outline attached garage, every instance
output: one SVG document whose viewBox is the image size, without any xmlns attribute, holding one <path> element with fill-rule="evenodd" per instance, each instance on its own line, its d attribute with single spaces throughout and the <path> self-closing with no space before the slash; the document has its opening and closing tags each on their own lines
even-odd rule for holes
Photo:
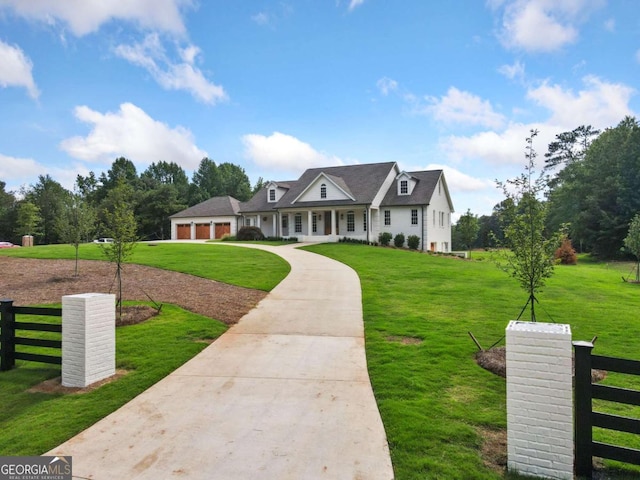
<svg viewBox="0 0 640 480">
<path fill-rule="evenodd" d="M 190 224 L 177 224 L 176 226 L 177 234 L 177 238 L 180 240 L 189 240 L 191 237 L 191 228 Z"/>
<path fill-rule="evenodd" d="M 225 235 L 230 235 L 231 233 L 231 223 L 216 223 L 215 226 L 215 234 L 214 238 L 216 239 L 220 239 L 221 238 Z"/>
<path fill-rule="evenodd" d="M 210 224 L 208 223 L 204 224 L 200 223 L 202 224 L 196 224 L 196 237 L 194 238 L 201 240 L 206 240 L 211 238 L 210 235 Z"/>
<path fill-rule="evenodd" d="M 219 239 L 226 235 L 235 235 L 242 218 L 239 212 L 241 203 L 233 197 L 226 196 L 224 197 L 215 197 L 188 208 L 171 216 L 171 238 L 175 240 L 187 240 L 196 239 L 200 240 Z"/>
</svg>

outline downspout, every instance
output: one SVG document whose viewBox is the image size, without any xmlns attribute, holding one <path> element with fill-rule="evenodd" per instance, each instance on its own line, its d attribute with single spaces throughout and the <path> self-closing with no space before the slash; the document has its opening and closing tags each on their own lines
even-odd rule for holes
<svg viewBox="0 0 640 480">
<path fill-rule="evenodd" d="M 421 208 L 421 215 L 422 243 L 422 250 L 424 253 L 425 249 L 426 240 L 425 231 L 425 224 L 424 211 L 425 207 L 424 204 Z M 426 205 L 426 206 L 428 210 L 429 204 Z"/>
</svg>

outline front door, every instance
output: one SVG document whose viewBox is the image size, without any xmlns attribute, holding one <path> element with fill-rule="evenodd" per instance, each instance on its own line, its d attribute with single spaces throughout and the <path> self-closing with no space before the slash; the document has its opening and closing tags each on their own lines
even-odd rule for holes
<svg viewBox="0 0 640 480">
<path fill-rule="evenodd" d="M 325 211 L 324 214 L 324 235 L 331 235 L 331 211 Z"/>
</svg>

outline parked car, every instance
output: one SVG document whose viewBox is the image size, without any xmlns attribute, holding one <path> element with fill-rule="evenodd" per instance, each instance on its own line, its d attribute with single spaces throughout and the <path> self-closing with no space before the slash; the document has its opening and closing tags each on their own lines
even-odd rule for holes
<svg viewBox="0 0 640 480">
<path fill-rule="evenodd" d="M 115 239 L 106 237 L 101 237 L 99 238 L 94 240 L 93 243 L 99 243 L 97 244 L 106 243 L 113 243 Z"/>
<path fill-rule="evenodd" d="M 19 245 L 16 245 L 10 242 L 6 242 L 2 241 L 1 243 L 0 241 L 0 248 L 8 248 L 19 247 Z"/>
</svg>

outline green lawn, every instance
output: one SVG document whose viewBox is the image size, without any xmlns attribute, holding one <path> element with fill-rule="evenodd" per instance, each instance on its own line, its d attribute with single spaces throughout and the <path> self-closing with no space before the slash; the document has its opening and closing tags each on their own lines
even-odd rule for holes
<svg viewBox="0 0 640 480">
<path fill-rule="evenodd" d="M 388 437 L 397 480 L 435 478 L 458 479 L 494 479 L 502 476 L 483 465 L 480 454 L 484 429 L 497 430 L 506 428 L 505 380 L 478 367 L 474 361 L 475 346 L 467 334 L 470 330 L 486 348 L 502 337 L 509 320 L 517 318 L 528 297 L 514 281 L 481 254 L 477 260 L 469 261 L 405 251 L 348 244 L 326 244 L 304 248 L 345 262 L 358 272 L 362 284 L 367 358 L 371 379 Z M 596 354 L 640 359 L 640 323 L 636 318 L 640 296 L 640 286 L 622 283 L 620 272 L 627 269 L 627 265 L 610 265 L 584 261 L 578 266 L 560 266 L 539 297 L 538 321 L 571 324 L 574 340 L 588 340 L 597 335 Z M 605 382 L 640 387 L 640 382 L 611 374 Z M 621 439 L 625 436 L 596 431 L 595 439 Z M 640 448 L 638 436 L 624 439 L 625 445 Z M 615 410 L 629 416 L 633 409 L 622 406 Z M 417 341 L 422 343 L 402 343 L 403 339 Z M 603 409 L 613 409 L 596 403 Z"/>
<path fill-rule="evenodd" d="M 506 426 L 505 380 L 478 367 L 474 361 L 475 346 L 467 334 L 470 330 L 486 348 L 502 338 L 509 320 L 515 319 L 526 302 L 527 295 L 481 252 L 470 261 L 399 250 L 342 243 L 312 246 L 305 248 L 341 261 L 356 269 L 362 282 L 368 367 L 387 434 L 397 479 L 499 479 L 503 475 L 483 465 L 480 451 L 486 431 L 504 430 Z M 597 335 L 596 354 L 639 359 L 640 322 L 636 319 L 640 297 L 640 286 L 621 281 L 630 272 L 631 264 L 599 263 L 582 256 L 578 266 L 559 266 L 539 297 L 538 320 L 571 324 L 574 340 L 588 340 Z M 0 376 L 0 394 L 8 410 L 17 414 L 0 417 L 0 453 L 40 453 L 48 448 L 43 445 L 28 450 L 45 424 L 52 432 L 54 445 L 67 434 L 55 430 L 71 408 L 70 422 L 80 430 L 86 421 L 81 412 L 89 411 L 93 420 L 101 417 L 102 413 L 76 396 L 52 397 L 24 393 L 24 389 L 41 378 L 55 375 L 55 370 L 32 364 Z M 236 284 L 255 281 L 251 272 L 267 278 L 272 266 L 278 274 L 260 283 L 274 286 L 288 271 L 288 267 L 264 252 L 229 246 L 163 244 L 152 247 L 142 244 L 137 248 L 133 261 L 193 273 L 224 281 L 232 263 L 258 259 L 272 265 L 263 269 L 250 264 Z M 152 327 L 155 342 L 157 320 L 118 331 L 118 364 L 136 370 L 118 382 L 129 381 L 138 386 L 137 374 L 143 375 L 145 387 L 155 381 L 142 373 L 158 364 L 162 356 L 145 343 Z M 73 255 L 72 247 L 56 246 L 14 250 L 9 253 L 40 255 L 47 258 Z M 596 430 L 595 438 L 640 448 L 639 437 Z M 610 373 L 605 383 L 640 389 L 640 380 Z M 637 409 L 596 402 L 598 409 L 640 418 Z M 105 411 L 119 406 L 123 396 L 116 392 L 95 403 L 110 405 Z M 100 251 L 91 244 L 82 248 L 83 258 L 100 258 Z M 635 467 L 624 466 L 626 478 L 640 475 Z M 618 463 L 608 462 L 607 475 L 612 479 Z M 172 323 L 175 310 L 164 312 L 163 318 Z M 167 328 L 167 343 L 177 333 Z M 140 332 L 127 342 L 128 332 Z M 187 344 L 192 345 L 189 334 L 183 334 Z M 158 379 L 170 371 L 153 373 Z M 131 384 L 121 389 L 134 391 Z M 49 404 L 54 420 L 49 421 Z M 119 388 L 116 383 L 105 391 Z M 204 257 L 209 266 L 203 269 Z M 18 410 L 26 403 L 24 412 Z"/>
<path fill-rule="evenodd" d="M 207 344 L 201 340 L 216 338 L 226 330 L 226 326 L 220 322 L 165 304 L 160 315 L 140 324 L 116 328 L 116 345 L 117 369 L 126 369 L 128 373 L 116 381 L 84 394 L 60 394 L 28 393 L 28 389 L 44 380 L 60 376 L 60 367 L 17 360 L 15 369 L 0 373 L 0 397 L 2 404 L 0 411 L 0 455 L 39 455 L 51 449 L 93 424 L 145 390 L 201 351 Z M 20 320 L 54 323 L 58 319 L 38 317 L 32 318 L 25 316 Z M 40 353 L 51 353 L 50 349 L 40 349 Z M 19 350 L 26 351 L 25 347 L 17 346 Z"/>
</svg>

